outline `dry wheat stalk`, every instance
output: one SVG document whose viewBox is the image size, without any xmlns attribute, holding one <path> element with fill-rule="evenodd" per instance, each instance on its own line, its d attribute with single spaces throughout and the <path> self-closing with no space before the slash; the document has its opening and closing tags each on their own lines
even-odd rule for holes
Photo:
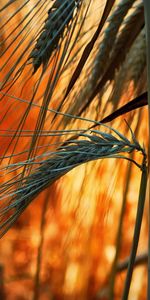
<svg viewBox="0 0 150 300">
<path fill-rule="evenodd" d="M 30 59 L 31 57 L 34 69 L 34 73 L 36 72 L 39 67 L 43 64 L 43 66 L 46 66 L 53 52 L 58 46 L 58 44 L 63 35 L 65 29 L 73 18 L 75 8 L 77 8 L 80 6 L 81 0 L 56 0 L 48 12 L 48 16 L 45 22 L 44 26 L 38 39 L 35 46 L 30 55 Z"/>
<path fill-rule="evenodd" d="M 2 24 L 1 17 L 0 20 L 0 29 L 1 27 L 0 34 L 0 57 L 1 55 L 1 54 L 3 51 L 5 47 L 5 41 L 4 34 L 4 30 L 1 25 Z"/>
<path fill-rule="evenodd" d="M 130 54 L 129 52 L 128 67 L 130 75 L 129 79 L 134 81 L 135 86 L 145 67 L 146 63 L 146 41 L 145 32 L 145 28 L 143 28 L 143 29 L 137 38 L 131 49 Z"/>
<path fill-rule="evenodd" d="M 125 21 L 124 26 L 118 36 L 116 40 L 114 45 L 112 55 L 111 53 L 111 57 L 112 61 L 114 59 L 112 58 L 116 56 L 116 52 L 118 54 L 122 49 L 126 49 L 126 47 L 129 35 L 133 31 L 140 19 L 141 22 L 141 19 L 144 20 L 144 11 L 143 2 L 140 2 L 135 8 L 133 12 Z"/>
<path fill-rule="evenodd" d="M 136 140 L 132 131 L 132 143 L 125 137 L 117 131 L 105 125 L 102 126 L 112 130 L 114 134 L 107 133 L 97 130 L 91 130 L 90 133 L 84 133 L 83 131 L 78 134 L 79 139 L 69 140 L 65 146 L 64 142 L 57 150 L 46 153 L 31 160 L 15 164 L 9 165 L 9 169 L 12 170 L 16 167 L 20 168 L 25 165 L 29 166 L 34 165 L 38 165 L 30 175 L 21 179 L 21 173 L 15 178 L 1 185 L 0 190 L 0 200 L 1 204 L 0 213 L 1 218 L 0 225 L 1 236 L 4 234 L 24 210 L 39 193 L 59 178 L 74 168 L 89 161 L 107 158 L 124 158 L 130 160 L 125 154 L 136 150 L 144 153 L 143 149 Z M 142 167 L 134 161 L 133 161 L 137 166 Z M 40 156 L 44 160 L 39 161 Z M 63 134 L 62 130 L 60 134 Z"/>
<path fill-rule="evenodd" d="M 111 81 L 114 79 L 115 73 L 119 68 L 124 61 L 128 52 L 142 28 L 144 25 L 144 11 L 143 4 L 141 1 L 134 10 L 132 14 L 125 20 L 125 25 L 123 29 L 118 36 L 114 45 L 113 48 L 112 52 L 108 61 L 108 67 L 106 64 L 106 69 L 102 77 L 97 83 L 96 87 L 94 87 L 94 89 L 87 100 L 87 101 L 83 103 L 82 107 L 78 113 L 80 116 L 84 110 L 88 107 L 94 99 L 98 92 L 99 92 L 104 88 L 106 84 L 109 80 Z"/>
<path fill-rule="evenodd" d="M 143 28 L 134 43 L 129 52 L 123 65 L 120 69 L 118 75 L 117 73 L 116 79 L 114 85 L 114 89 L 112 94 L 110 98 L 110 101 L 117 105 L 120 98 L 124 91 L 128 89 L 128 86 L 131 80 L 134 82 L 135 88 L 137 84 L 145 67 L 146 63 L 146 47 L 145 32 L 145 28 Z M 126 78 L 126 81 L 123 79 Z"/>
<path fill-rule="evenodd" d="M 100 42 L 100 47 L 96 56 L 96 58 L 94 61 L 94 63 L 92 71 L 92 76 L 91 81 L 93 81 L 92 87 L 102 75 L 104 71 L 110 55 L 111 53 L 112 48 L 116 39 L 117 34 L 122 23 L 124 19 L 124 18 L 135 1 L 136 0 L 129 0 L 131 1 L 126 0 L 122 0 L 117 6 L 111 16 L 108 20 L 109 24 L 107 28 L 104 33 L 104 37 L 101 43 Z"/>
</svg>

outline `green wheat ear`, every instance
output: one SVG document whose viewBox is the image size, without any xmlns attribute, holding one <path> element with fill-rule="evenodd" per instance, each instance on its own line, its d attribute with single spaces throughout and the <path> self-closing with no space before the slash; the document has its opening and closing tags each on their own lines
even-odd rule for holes
<svg viewBox="0 0 150 300">
<path fill-rule="evenodd" d="M 132 141 L 129 141 L 126 137 L 116 130 L 106 125 L 102 126 L 112 131 L 112 134 L 97 130 L 77 132 L 76 139 L 70 139 L 60 144 L 58 148 L 54 151 L 49 151 L 32 159 L 16 164 L 9 165 L 6 169 L 9 168 L 10 172 L 17 166 L 20 170 L 20 179 L 10 181 L 1 186 L 0 192 L 1 196 L 1 203 L 5 205 L 0 209 L 1 221 L 0 226 L 1 236 L 8 230 L 24 210 L 38 194 L 61 177 L 76 167 L 87 162 L 99 159 L 114 158 L 122 158 L 131 161 L 141 169 L 142 169 L 142 165 L 138 164 L 136 161 L 129 158 L 127 154 L 135 151 L 140 151 L 145 158 L 145 152 L 136 139 L 131 129 L 130 128 Z M 21 178 L 23 165 L 28 169 L 31 165 L 36 167 L 27 177 Z M 70 131 L 57 131 L 56 135 L 64 135 L 74 133 L 74 131 L 68 130 Z M 9 212 L 9 218 L 6 217 Z"/>
<path fill-rule="evenodd" d="M 65 30 L 71 21 L 74 17 L 74 12 L 77 7 L 77 12 L 80 4 L 81 4 L 81 0 L 76 0 L 78 1 L 72 0 L 56 0 L 48 12 L 48 16 L 45 22 L 44 26 L 35 46 L 30 55 L 30 59 L 31 57 L 34 69 L 34 73 L 36 72 L 41 65 L 42 64 L 45 68 L 53 52 L 58 46 L 60 39 L 64 37 L 63 36 Z"/>
</svg>

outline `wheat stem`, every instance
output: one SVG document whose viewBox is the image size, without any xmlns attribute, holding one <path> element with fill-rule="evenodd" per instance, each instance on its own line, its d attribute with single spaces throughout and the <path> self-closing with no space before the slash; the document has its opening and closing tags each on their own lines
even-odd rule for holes
<svg viewBox="0 0 150 300">
<path fill-rule="evenodd" d="M 47 210 L 49 201 L 49 195 L 50 189 L 48 189 L 45 195 L 44 201 L 42 209 L 42 213 L 40 227 L 40 240 L 38 248 L 37 258 L 36 265 L 36 272 L 34 282 L 34 287 L 33 300 L 38 300 L 40 296 L 39 294 L 40 284 L 40 277 L 41 267 L 43 251 L 44 238 L 45 220 Z"/>
<path fill-rule="evenodd" d="M 133 164 L 130 163 L 127 167 L 126 177 L 125 188 L 123 194 L 122 206 L 121 209 L 119 221 L 117 233 L 116 244 L 115 242 L 116 247 L 116 251 L 114 260 L 112 266 L 112 267 L 109 284 L 109 300 L 114 299 L 114 293 L 115 283 L 117 271 L 118 259 L 119 257 L 122 240 L 123 232 L 123 224 L 126 206 L 127 200 L 128 191 L 129 191 L 131 177 L 132 169 Z M 139 113 L 138 121 L 135 130 L 135 134 L 137 135 L 139 130 L 141 119 L 141 110 Z M 132 152 L 131 155 L 131 159 L 135 158 L 134 157 L 134 152 Z"/>
<path fill-rule="evenodd" d="M 144 156 L 143 161 L 143 169 L 142 173 L 141 180 L 139 195 L 137 211 L 136 217 L 136 221 L 135 225 L 134 234 L 131 252 L 129 261 L 127 273 L 124 290 L 123 293 L 122 300 L 127 300 L 128 298 L 131 282 L 134 266 L 137 250 L 139 239 L 141 227 L 142 220 L 144 207 L 145 201 L 146 192 L 147 180 L 147 174 L 146 159 Z"/>
<path fill-rule="evenodd" d="M 150 9 L 150 1 L 148 0 L 143 0 L 144 4 L 145 23 L 146 31 L 146 37 L 147 55 L 147 72 L 148 90 L 148 102 L 149 120 L 149 134 L 150 132 L 150 19 L 149 15 Z M 149 231 L 148 248 L 148 285 L 147 296 L 149 300 L 150 298 L 150 194 L 149 196 Z M 150 135 L 149 137 L 148 154 L 148 173 L 150 173 Z M 149 191 L 150 189 L 150 184 L 149 186 Z"/>
</svg>

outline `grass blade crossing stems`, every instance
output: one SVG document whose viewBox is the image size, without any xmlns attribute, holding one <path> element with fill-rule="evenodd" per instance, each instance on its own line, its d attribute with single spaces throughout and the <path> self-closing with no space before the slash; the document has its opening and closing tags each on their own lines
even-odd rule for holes
<svg viewBox="0 0 150 300">
<path fill-rule="evenodd" d="M 135 263 L 134 262 L 134 267 L 136 267 L 143 264 L 147 264 L 148 260 L 148 253 L 146 252 L 144 252 L 136 256 Z M 129 262 L 129 258 L 126 258 L 125 260 L 119 263 L 118 262 L 117 268 L 117 272 L 121 272 L 125 271 L 128 267 Z"/>
<path fill-rule="evenodd" d="M 145 200 L 147 181 L 147 174 L 146 159 L 146 155 L 143 159 L 143 168 L 142 172 L 140 188 L 139 195 L 137 212 L 136 219 L 134 234 L 134 235 L 131 252 L 128 266 L 127 275 L 124 290 L 122 300 L 126 300 L 128 299 L 129 291 L 131 283 L 132 276 L 137 250 L 139 239 L 141 226 L 143 214 Z"/>
<path fill-rule="evenodd" d="M 150 15 L 149 17 L 150 9 L 150 1 L 148 0 L 143 0 L 144 4 L 145 25 L 146 29 L 146 35 L 147 53 L 147 65 L 148 89 L 148 101 L 149 119 L 149 133 L 150 131 Z M 148 299 L 150 299 L 150 219 L 149 221 L 149 234 L 148 251 Z M 149 166 L 150 158 L 150 136 L 149 139 L 148 156 L 148 171 L 149 173 L 149 169 L 150 165 Z M 150 195 L 149 197 L 149 220 L 150 218 Z"/>
</svg>

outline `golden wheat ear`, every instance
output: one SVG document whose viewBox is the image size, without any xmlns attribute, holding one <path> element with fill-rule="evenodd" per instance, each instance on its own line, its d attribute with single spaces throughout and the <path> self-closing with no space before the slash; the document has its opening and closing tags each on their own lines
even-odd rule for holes
<svg viewBox="0 0 150 300">
<path fill-rule="evenodd" d="M 111 50 L 107 50 L 109 54 L 109 60 L 106 55 L 106 51 L 101 51 L 101 47 L 102 49 L 108 45 L 110 49 L 109 41 L 111 38 L 111 27 L 115 26 L 111 21 L 110 24 L 106 31 L 106 35 L 104 41 L 104 46 L 102 40 L 102 46 L 100 42 L 100 52 L 98 52 L 98 59 L 95 59 L 95 64 L 93 70 L 93 83 L 86 83 L 86 86 L 91 84 L 91 93 L 87 95 L 82 95 L 83 99 L 87 98 L 85 102 L 79 101 L 84 103 L 80 109 L 80 112 L 78 109 L 78 115 L 81 115 L 93 101 L 98 94 L 105 86 L 108 81 L 113 81 L 115 77 L 115 73 L 117 72 L 124 62 L 127 55 L 131 47 L 135 41 L 137 37 L 141 32 L 144 26 L 144 11 L 143 2 L 138 2 L 135 7 L 131 8 L 134 9 L 130 15 L 126 17 L 125 21 L 121 23 L 123 26 L 118 33 L 116 37 L 112 43 Z M 121 1 L 126 3 L 131 1 Z M 102 65 L 102 72 L 100 66 Z M 105 65 L 105 60 L 107 62 Z"/>
</svg>

